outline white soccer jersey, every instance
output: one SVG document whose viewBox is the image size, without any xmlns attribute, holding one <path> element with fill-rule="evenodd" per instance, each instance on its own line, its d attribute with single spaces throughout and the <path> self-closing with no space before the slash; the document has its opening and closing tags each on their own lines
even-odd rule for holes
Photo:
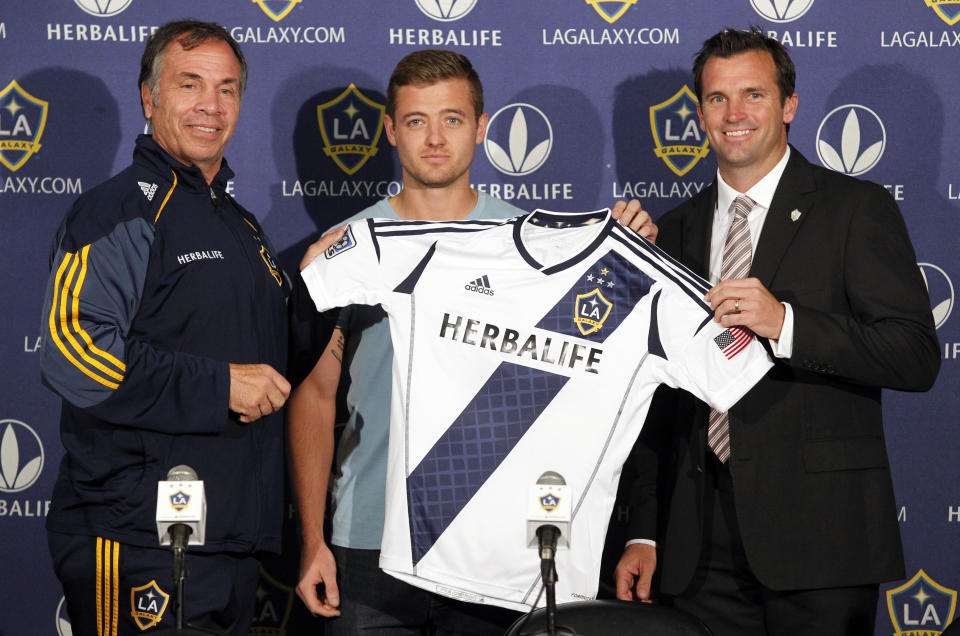
<svg viewBox="0 0 960 636">
<path fill-rule="evenodd" d="M 381 304 L 388 314 L 395 349 L 384 535 L 380 562 L 382 569 L 414 585 L 455 598 L 523 610 L 534 604 L 540 586 L 538 554 L 526 544 L 527 501 L 531 487 L 547 469 L 560 473 L 569 485 L 573 514 L 569 549 L 557 553 L 557 602 L 596 597 L 602 549 L 622 466 L 640 430 L 656 385 L 663 383 L 688 390 L 719 410 L 728 410 L 773 364 L 749 332 L 718 326 L 702 297 L 710 286 L 659 249 L 616 223 L 607 210 L 580 215 L 539 211 L 509 220 L 433 223 L 370 219 L 350 224 L 344 237 L 303 271 L 303 277 L 319 310 L 356 303 Z"/>
</svg>

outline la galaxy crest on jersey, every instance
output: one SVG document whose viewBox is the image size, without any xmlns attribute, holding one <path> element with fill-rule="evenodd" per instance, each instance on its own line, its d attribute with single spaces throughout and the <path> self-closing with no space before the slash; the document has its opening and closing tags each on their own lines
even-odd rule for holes
<svg viewBox="0 0 960 636">
<path fill-rule="evenodd" d="M 356 246 L 357 244 L 352 229 L 348 224 L 345 229 L 343 237 L 331 246 L 325 251 L 325 258 L 330 259 Z"/>
<path fill-rule="evenodd" d="M 589 335 L 602 328 L 613 307 L 612 303 L 605 298 L 599 289 L 595 288 L 589 293 L 576 295 L 576 313 L 574 321 L 582 335 Z"/>
</svg>

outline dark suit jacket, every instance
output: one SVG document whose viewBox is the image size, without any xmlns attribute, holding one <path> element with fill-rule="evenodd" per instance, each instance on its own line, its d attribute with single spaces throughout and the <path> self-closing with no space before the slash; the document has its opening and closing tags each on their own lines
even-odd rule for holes
<svg viewBox="0 0 960 636">
<path fill-rule="evenodd" d="M 880 186 L 814 166 L 793 149 L 763 226 L 751 271 L 777 299 L 792 304 L 795 326 L 792 358 L 781 361 L 729 412 L 732 450 L 729 466 L 733 481 L 737 516 L 748 560 L 759 581 L 771 589 L 803 589 L 876 583 L 904 577 L 904 565 L 881 415 L 881 387 L 917 391 L 931 387 L 941 362 L 928 296 L 903 219 L 891 195 Z M 685 392 L 660 390 L 636 449 L 640 479 L 635 490 L 630 534 L 635 537 L 658 538 L 660 588 L 667 593 L 681 593 L 690 581 L 700 554 L 707 407 Z M 659 218 L 658 246 L 707 278 L 711 227 L 717 193 L 716 184 Z"/>
</svg>

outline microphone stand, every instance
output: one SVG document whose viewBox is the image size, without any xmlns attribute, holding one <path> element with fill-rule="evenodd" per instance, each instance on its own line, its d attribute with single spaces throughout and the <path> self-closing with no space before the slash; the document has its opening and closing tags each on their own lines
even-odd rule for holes
<svg viewBox="0 0 960 636">
<path fill-rule="evenodd" d="M 545 558 L 541 560 L 541 573 L 546 593 L 546 610 L 547 632 L 549 636 L 556 636 L 556 609 L 555 586 L 557 579 L 557 573 L 554 560 Z"/>
<path fill-rule="evenodd" d="M 183 628 L 183 609 L 184 585 L 186 576 L 185 569 L 185 550 L 181 549 L 174 549 L 173 554 L 173 576 L 175 587 L 175 606 L 176 630 L 180 632 Z"/>
</svg>

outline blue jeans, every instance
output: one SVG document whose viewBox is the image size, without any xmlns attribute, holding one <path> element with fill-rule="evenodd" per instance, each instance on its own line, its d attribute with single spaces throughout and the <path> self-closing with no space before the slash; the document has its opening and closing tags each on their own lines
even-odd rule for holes
<svg viewBox="0 0 960 636">
<path fill-rule="evenodd" d="M 494 606 L 466 603 L 435 594 L 408 584 L 385 573 L 379 567 L 379 550 L 367 550 L 353 549 L 332 545 L 331 549 L 337 561 L 337 576 L 341 601 L 341 616 L 327 620 L 325 633 L 329 636 L 346 636 L 365 633 L 393 636 L 416 635 L 501 636 L 521 613 Z"/>
</svg>

